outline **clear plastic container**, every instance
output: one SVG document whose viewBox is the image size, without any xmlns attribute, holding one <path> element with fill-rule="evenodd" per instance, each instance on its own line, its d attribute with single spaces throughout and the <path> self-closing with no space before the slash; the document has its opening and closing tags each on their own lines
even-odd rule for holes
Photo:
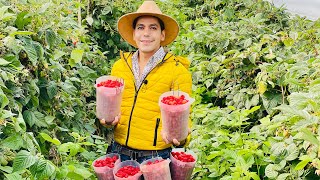
<svg viewBox="0 0 320 180">
<path fill-rule="evenodd" d="M 177 159 L 172 156 L 172 153 L 170 153 L 170 157 L 171 163 L 170 165 L 171 175 L 172 180 L 190 180 L 194 168 L 197 160 L 197 157 L 194 152 L 189 150 L 190 151 L 188 151 L 184 153 L 190 154 L 194 157 L 195 161 L 193 162 L 184 162 Z M 173 149 L 172 152 L 185 152 L 182 150 L 177 150 Z"/>
<path fill-rule="evenodd" d="M 116 165 L 113 170 L 113 173 L 115 180 L 140 180 L 142 179 L 142 175 L 141 171 L 136 174 L 132 176 L 130 176 L 127 178 L 121 178 L 116 176 L 116 174 L 120 168 L 124 167 L 125 166 L 130 166 L 139 167 L 140 169 L 140 165 L 137 161 L 133 160 L 126 160 L 128 161 L 124 161 Z"/>
<path fill-rule="evenodd" d="M 143 174 L 144 179 L 147 180 L 171 180 L 170 167 L 169 168 L 170 160 L 171 159 L 167 159 L 165 160 L 164 161 L 162 157 L 157 157 L 155 158 L 149 159 L 142 162 L 140 166 L 140 168 Z M 163 161 L 153 164 L 147 165 L 148 162 L 153 162 L 157 160 L 159 161 L 162 160 L 163 160 Z"/>
<path fill-rule="evenodd" d="M 105 159 L 106 157 L 110 157 L 117 156 L 118 158 L 119 159 L 115 162 L 115 166 L 120 163 L 120 158 L 119 154 L 115 153 L 112 153 L 108 154 L 104 156 L 100 157 L 94 161 L 93 160 L 92 166 L 95 172 L 95 173 L 99 180 L 114 180 L 113 169 L 115 168 L 111 168 L 107 166 L 99 167 L 95 167 L 94 164 L 96 161 L 97 160 Z"/>
<path fill-rule="evenodd" d="M 188 121 L 190 113 L 190 107 L 191 105 L 194 101 L 194 99 L 190 97 L 187 93 L 180 91 L 170 91 L 162 94 L 159 99 L 159 104 L 161 111 L 162 127 L 167 136 L 167 139 L 172 142 L 174 138 L 180 141 L 185 140 L 188 135 Z M 171 95 L 178 96 L 184 95 L 188 102 L 184 104 L 180 105 L 168 105 L 161 102 L 161 100 L 164 98 L 162 97 L 173 96 Z"/>
<path fill-rule="evenodd" d="M 123 79 L 117 77 L 111 76 L 101 76 L 103 77 L 99 77 L 96 81 L 95 88 L 96 86 L 96 115 L 98 119 L 105 119 L 106 123 L 110 123 L 114 121 L 115 117 L 120 114 L 120 110 L 122 98 L 122 96 L 124 88 L 124 83 Z M 120 87 L 116 88 L 102 87 L 104 86 L 97 87 L 97 85 L 101 82 L 106 81 L 108 80 L 116 80 L 120 81 L 123 85 Z"/>
</svg>

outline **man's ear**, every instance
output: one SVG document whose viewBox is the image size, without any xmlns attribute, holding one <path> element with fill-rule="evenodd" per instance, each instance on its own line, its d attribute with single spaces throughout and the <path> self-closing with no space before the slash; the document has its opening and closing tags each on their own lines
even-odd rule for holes
<svg viewBox="0 0 320 180">
<path fill-rule="evenodd" d="M 164 41 L 165 39 L 165 30 L 162 30 L 161 33 L 161 39 L 159 40 Z"/>
</svg>

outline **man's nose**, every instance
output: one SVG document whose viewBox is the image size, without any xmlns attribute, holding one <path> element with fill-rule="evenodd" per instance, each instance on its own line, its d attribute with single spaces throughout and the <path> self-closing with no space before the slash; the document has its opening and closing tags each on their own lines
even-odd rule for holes
<svg viewBox="0 0 320 180">
<path fill-rule="evenodd" d="M 143 32 L 144 37 L 145 36 L 149 36 L 150 34 L 150 30 L 147 28 L 145 28 Z"/>
</svg>

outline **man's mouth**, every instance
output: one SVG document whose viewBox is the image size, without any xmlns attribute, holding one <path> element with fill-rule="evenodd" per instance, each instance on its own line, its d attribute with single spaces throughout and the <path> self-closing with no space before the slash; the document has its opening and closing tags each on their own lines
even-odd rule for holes
<svg viewBox="0 0 320 180">
<path fill-rule="evenodd" d="M 150 43 L 154 41 L 148 40 L 141 40 L 142 43 Z"/>
</svg>

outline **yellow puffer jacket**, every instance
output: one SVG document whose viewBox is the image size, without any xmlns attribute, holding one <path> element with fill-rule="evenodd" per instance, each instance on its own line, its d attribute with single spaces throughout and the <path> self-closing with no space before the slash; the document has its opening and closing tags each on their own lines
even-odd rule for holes
<svg viewBox="0 0 320 180">
<path fill-rule="evenodd" d="M 139 89 L 135 89 L 135 82 L 132 67 L 132 57 L 133 53 L 120 53 L 121 59 L 115 62 L 112 68 L 111 75 L 123 78 L 125 83 L 125 87 L 121 107 L 121 118 L 114 131 L 114 137 L 116 142 L 134 149 L 145 150 L 159 150 L 167 148 L 171 146 L 163 141 L 160 133 L 162 129 L 162 122 L 158 102 L 160 95 L 173 89 L 177 90 L 179 84 L 179 89 L 184 92 L 191 94 L 192 81 L 190 72 L 187 70 L 190 64 L 187 59 L 167 53 L 163 60 L 148 74 Z M 190 137 L 186 139 L 189 141 Z"/>
</svg>

